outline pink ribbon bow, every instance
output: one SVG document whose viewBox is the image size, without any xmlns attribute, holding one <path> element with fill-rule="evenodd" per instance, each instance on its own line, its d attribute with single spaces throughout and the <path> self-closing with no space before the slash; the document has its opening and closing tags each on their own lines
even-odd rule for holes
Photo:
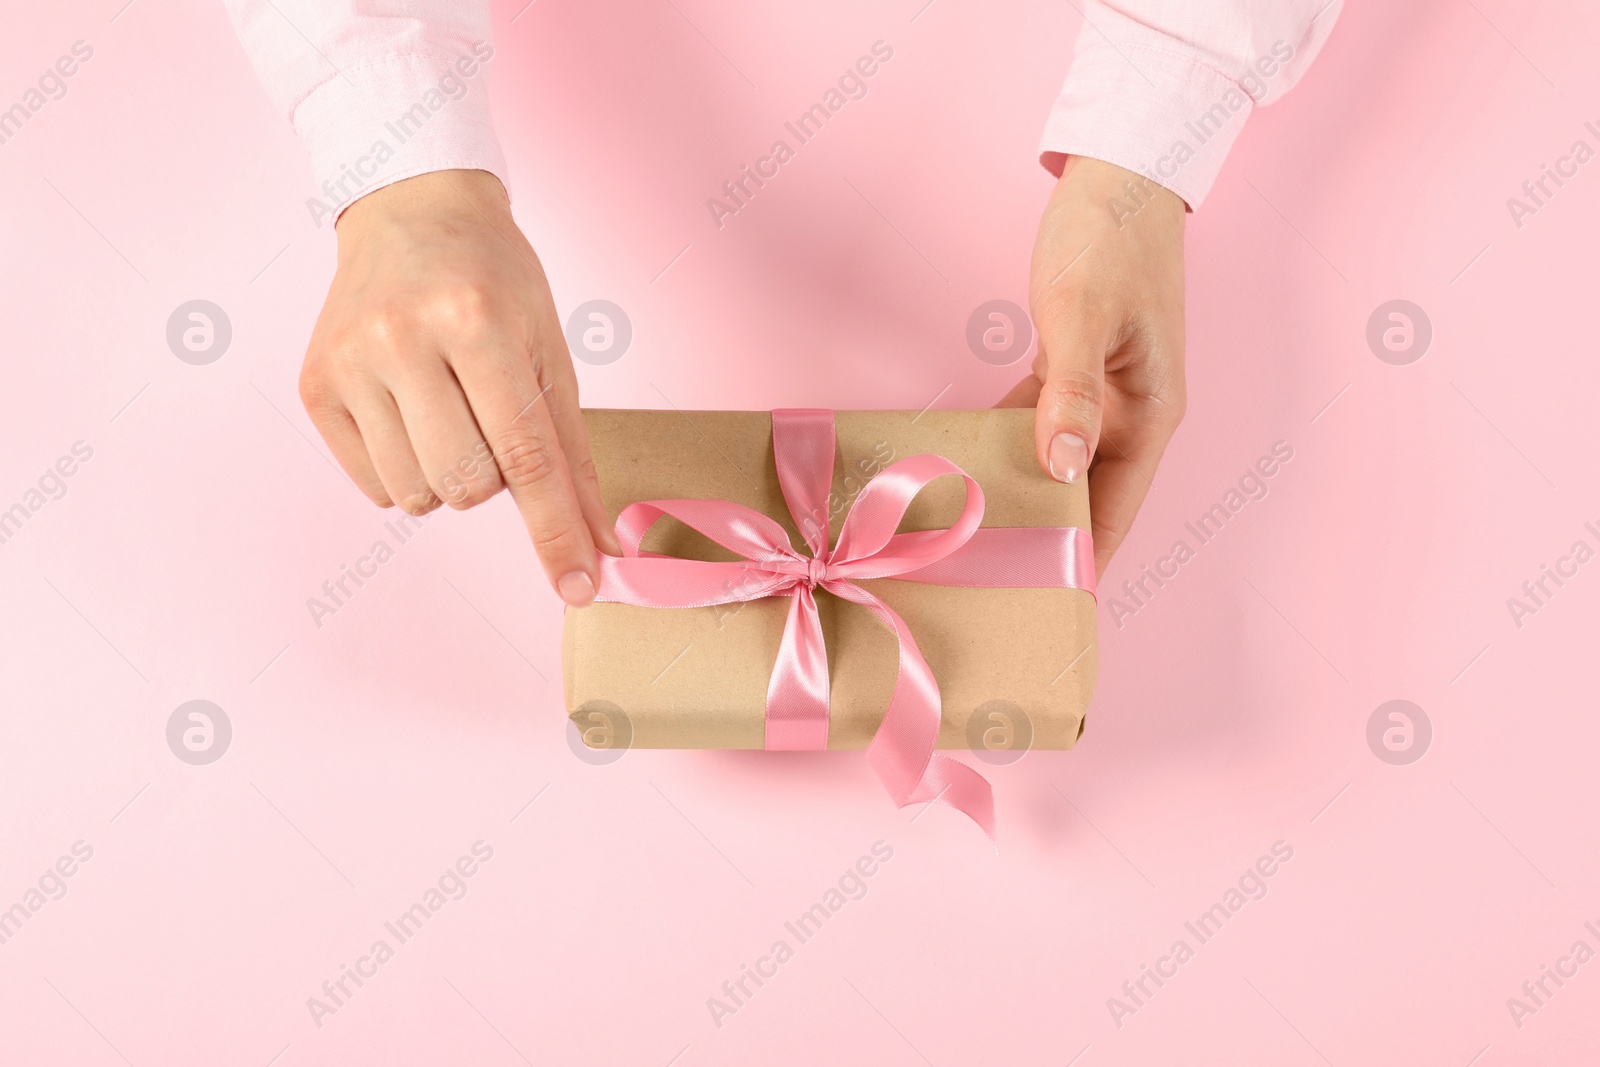
<svg viewBox="0 0 1600 1067">
<path fill-rule="evenodd" d="M 901 616 L 855 582 L 863 579 L 892 578 L 953 586 L 1079 588 L 1094 593 L 1093 549 L 1089 532 L 1079 527 L 980 528 L 985 503 L 980 486 L 957 465 L 937 455 L 913 455 L 889 465 L 864 485 L 843 521 L 837 543 L 830 551 L 829 508 L 835 444 L 834 414 L 822 408 L 773 411 L 773 447 L 782 493 L 811 555 L 795 552 L 786 531 L 770 517 L 730 501 L 685 499 L 638 502 L 623 508 L 615 526 L 625 557 L 601 556 L 599 600 L 660 608 L 705 607 L 783 595 L 791 596 L 787 621 L 767 692 L 765 748 L 777 750 L 816 750 L 828 747 L 829 679 L 827 656 L 814 591 L 818 588 L 869 609 L 898 636 L 898 676 L 885 716 L 867 751 L 868 759 L 898 805 L 942 799 L 994 836 L 993 800 L 989 783 L 969 766 L 935 752 L 943 705 L 935 678 Z M 959 475 L 966 483 L 965 507 L 956 522 L 946 530 L 896 533 L 913 498 L 936 477 Z M 690 560 L 639 551 L 646 532 L 668 515 L 745 558 L 736 562 Z"/>
</svg>

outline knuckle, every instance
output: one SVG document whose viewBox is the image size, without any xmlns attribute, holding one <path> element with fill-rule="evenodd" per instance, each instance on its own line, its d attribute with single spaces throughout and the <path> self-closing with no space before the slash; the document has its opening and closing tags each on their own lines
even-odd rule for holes
<svg viewBox="0 0 1600 1067">
<path fill-rule="evenodd" d="M 321 348 L 309 351 L 302 366 L 297 382 L 298 393 L 304 408 L 314 418 L 335 412 L 342 406 L 329 365 L 331 359 Z"/>
<path fill-rule="evenodd" d="M 305 410 L 314 418 L 331 410 L 336 404 L 334 392 L 324 376 L 308 366 L 300 375 L 298 381 L 298 393 Z"/>
<path fill-rule="evenodd" d="M 1148 411 L 1148 421 L 1169 434 L 1178 427 L 1187 413 L 1188 403 L 1186 386 L 1181 371 L 1168 368 L 1160 368 L 1158 363 L 1158 370 L 1150 387 L 1143 391 L 1142 404 Z"/>
<path fill-rule="evenodd" d="M 483 282 L 472 280 L 460 280 L 441 290 L 433 296 L 428 305 L 428 316 L 453 333 L 475 333 L 493 317 L 497 302 L 491 287 Z"/>
<path fill-rule="evenodd" d="M 427 514 L 440 506 L 440 500 L 430 489 L 409 493 L 399 501 L 400 508 L 409 514 L 415 516 L 421 516 Z"/>
<path fill-rule="evenodd" d="M 504 442 L 494 450 L 497 465 L 506 484 L 514 486 L 536 485 L 546 482 L 559 470 L 559 461 L 552 443 L 540 437 L 529 435 L 523 435 Z"/>
<path fill-rule="evenodd" d="M 1042 400 L 1053 413 L 1088 418 L 1099 412 L 1103 404 L 1103 386 L 1095 375 L 1084 371 L 1069 370 L 1052 373 L 1044 385 Z"/>
<path fill-rule="evenodd" d="M 408 306 L 391 300 L 382 302 L 367 310 L 361 321 L 361 331 L 371 348 L 380 353 L 400 349 L 405 345 L 415 329 L 415 315 Z"/>
<path fill-rule="evenodd" d="M 486 442 L 480 441 L 469 454 L 434 480 L 444 499 L 452 508 L 463 510 L 480 504 L 496 495 L 504 485 L 499 469 L 493 461 L 492 454 Z"/>
<path fill-rule="evenodd" d="M 491 498 L 492 494 L 486 491 L 473 488 L 469 488 L 462 493 L 446 498 L 446 502 L 452 510 L 463 511 L 468 510 L 481 504 Z"/>
<path fill-rule="evenodd" d="M 537 554 L 544 560 L 553 560 L 576 556 L 580 549 L 581 543 L 575 527 L 571 525 L 541 525 L 530 528 L 530 536 Z"/>
<path fill-rule="evenodd" d="M 497 478 L 493 479 L 480 478 L 464 481 L 447 478 L 445 482 L 443 496 L 446 503 L 452 508 L 458 510 L 465 510 L 483 503 L 493 497 L 501 487 Z"/>
</svg>

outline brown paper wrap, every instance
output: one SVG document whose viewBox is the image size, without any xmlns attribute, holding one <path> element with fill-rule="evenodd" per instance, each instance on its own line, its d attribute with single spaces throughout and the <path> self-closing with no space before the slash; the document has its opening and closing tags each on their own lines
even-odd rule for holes
<svg viewBox="0 0 1600 1067">
<path fill-rule="evenodd" d="M 604 602 L 565 612 L 563 663 L 567 708 L 588 743 L 649 748 L 762 749 L 766 694 L 790 599 L 775 597 L 745 603 L 693 609 L 659 609 Z M 1097 674 L 1095 599 L 1083 590 L 950 587 L 891 579 L 859 582 L 903 617 L 938 681 L 944 705 L 938 748 L 1071 748 L 1078 738 Z M 835 541 L 849 505 L 871 475 L 899 457 L 935 453 L 959 465 L 983 487 L 986 504 L 982 526 L 1085 526 L 1089 523 L 1086 484 L 1059 485 L 1041 472 L 1035 459 L 1032 410 L 838 412 L 830 533 Z M 585 419 L 605 506 L 612 522 L 626 504 L 649 499 L 712 498 L 740 503 L 775 518 L 806 553 L 777 481 L 769 412 L 588 410 Z M 865 609 L 817 590 L 831 682 L 829 748 L 864 748 L 878 728 L 896 678 L 897 645 L 893 634 Z M 934 481 L 912 504 L 901 531 L 946 528 L 960 515 L 964 487 L 959 477 Z M 738 558 L 670 517 L 657 523 L 643 549 L 698 560 Z M 591 730 L 594 709 L 605 709 L 605 730 Z"/>
</svg>

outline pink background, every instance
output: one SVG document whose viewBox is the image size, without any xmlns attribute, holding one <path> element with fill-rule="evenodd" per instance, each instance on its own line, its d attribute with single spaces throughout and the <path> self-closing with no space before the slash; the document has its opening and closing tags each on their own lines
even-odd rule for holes
<svg viewBox="0 0 1600 1067">
<path fill-rule="evenodd" d="M 1351 4 L 1303 86 L 1254 118 L 1189 234 L 1190 411 L 1106 591 L 1153 563 L 1278 440 L 1295 455 L 1229 526 L 1119 629 L 1102 600 L 1102 684 L 1082 746 L 995 770 L 1001 852 L 946 809 L 895 811 L 859 756 L 633 752 L 600 767 L 573 755 L 559 701 L 559 616 L 508 501 L 436 517 L 319 630 L 305 601 L 382 535 L 384 519 L 337 474 L 295 398 L 296 369 L 333 267 L 333 234 L 310 223 L 305 158 L 258 88 L 218 3 L 32 4 L 0 40 L 0 105 L 8 106 L 80 38 L 95 55 L 0 153 L 0 266 L 8 350 L 0 415 L 0 510 L 81 439 L 94 454 L 0 551 L 0 908 L 11 906 L 79 839 L 94 854 L 0 951 L 0 1061 L 9 1064 L 1008 1064 L 1577 1064 L 1600 1036 L 1600 961 L 1590 962 L 1519 1028 L 1505 1002 L 1600 922 L 1594 674 L 1600 563 L 1590 563 L 1519 629 L 1505 603 L 1600 520 L 1592 438 L 1594 249 L 1600 230 L 1600 161 L 1589 164 L 1518 230 L 1504 202 L 1600 120 L 1595 11 L 1578 3 Z M 547 266 L 563 314 L 594 297 L 624 306 L 636 333 L 624 359 L 579 371 L 589 404 L 719 408 L 984 406 L 1022 372 L 983 364 L 965 346 L 966 317 L 986 299 L 1025 300 L 1028 251 L 1049 182 L 1034 143 L 1080 22 L 1071 4 L 766 3 L 497 3 L 492 86 L 520 219 Z M 704 202 L 880 38 L 896 53 L 856 101 L 719 232 Z M 305 1005 L 480 838 L 494 859 L 320 1029 Z M 706 1005 L 880 839 L 894 859 L 720 1029 Z M 1364 339 L 1371 311 L 1395 297 L 1417 302 L 1434 324 L 1432 349 L 1409 367 L 1379 362 Z M 194 297 L 223 306 L 235 336 L 219 362 L 191 367 L 167 350 L 167 316 Z M 1393 767 L 1368 748 L 1365 725 L 1378 704 L 1403 697 L 1424 708 L 1434 733 L 1422 760 Z M 167 748 L 167 717 L 195 697 L 223 707 L 235 733 L 221 761 L 191 767 Z M 1294 854 L 1207 945 L 1185 930 L 1279 840 Z M 1196 955 L 1118 1027 L 1106 1002 L 1182 937 Z"/>
</svg>

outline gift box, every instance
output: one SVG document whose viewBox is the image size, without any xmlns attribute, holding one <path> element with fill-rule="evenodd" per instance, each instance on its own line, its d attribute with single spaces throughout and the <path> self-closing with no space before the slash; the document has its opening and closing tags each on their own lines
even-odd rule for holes
<svg viewBox="0 0 1600 1067">
<path fill-rule="evenodd" d="M 774 441 L 776 412 L 589 410 L 584 415 L 604 503 L 611 518 L 635 531 L 639 558 L 604 561 L 600 602 L 565 613 L 563 660 L 566 706 L 586 745 L 681 749 L 862 748 L 873 742 L 892 700 L 932 700 L 935 717 L 906 745 L 968 750 L 1000 763 L 1029 748 L 1070 749 L 1080 735 L 1097 673 L 1095 608 L 1086 483 L 1058 484 L 1040 470 L 1034 455 L 1032 410 L 798 412 L 812 421 Z M 836 552 L 846 523 L 895 522 L 895 515 L 850 518 L 853 509 L 883 511 L 883 498 L 915 494 L 897 525 L 902 534 L 923 531 L 923 540 L 899 538 L 879 555 L 916 551 L 972 516 L 967 479 L 941 475 L 937 463 L 969 475 L 983 501 L 973 544 L 987 540 L 987 563 L 945 585 L 959 559 L 897 576 L 869 577 L 870 562 L 822 567 L 810 558 Z M 785 551 L 733 551 L 682 521 L 637 502 L 675 500 L 740 504 L 781 527 Z M 799 699 L 825 720 L 809 730 L 782 719 L 773 701 L 799 671 Z M 640 593 L 694 569 L 701 592 Z M 909 658 L 924 660 L 938 691 L 901 678 Z M 823 649 L 806 645 L 803 609 L 813 613 Z M 856 590 L 886 606 L 903 624 L 901 633 Z M 938 758 L 913 752 L 905 758 L 918 767 Z M 936 784 L 913 766 L 900 777 Z M 682 561 L 721 561 L 717 571 Z"/>
</svg>

